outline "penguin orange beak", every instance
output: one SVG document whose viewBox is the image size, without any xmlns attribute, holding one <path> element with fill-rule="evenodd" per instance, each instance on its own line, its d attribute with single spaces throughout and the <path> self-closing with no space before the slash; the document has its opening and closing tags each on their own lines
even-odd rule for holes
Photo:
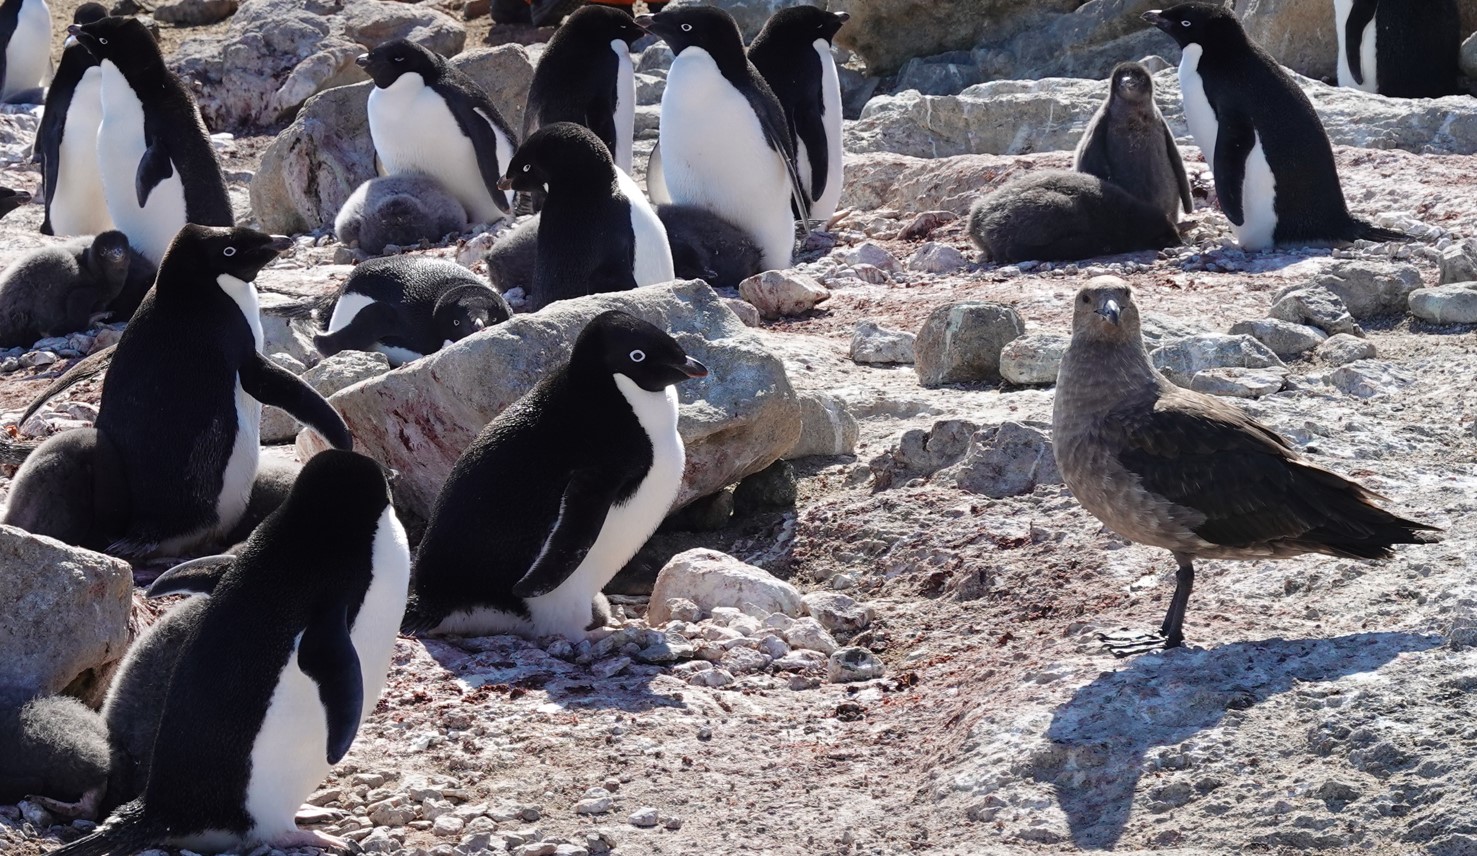
<svg viewBox="0 0 1477 856">
<path fill-rule="evenodd" d="M 689 378 L 702 378 L 708 376 L 708 370 L 704 365 L 693 358 L 689 357 L 684 364 L 679 369 Z"/>
<path fill-rule="evenodd" d="M 505 192 L 513 189 L 513 180 L 509 177 L 505 176 L 499 180 L 497 184 L 497 189 Z"/>
</svg>

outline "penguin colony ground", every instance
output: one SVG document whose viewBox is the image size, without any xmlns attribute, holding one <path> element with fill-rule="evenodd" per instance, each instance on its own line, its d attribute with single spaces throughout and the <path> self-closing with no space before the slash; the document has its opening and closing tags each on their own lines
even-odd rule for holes
<svg viewBox="0 0 1477 856">
<path fill-rule="evenodd" d="M 46 206 L 40 232 L 69 239 L 30 253 L 0 274 L 0 347 L 81 331 L 98 318 L 129 322 L 116 346 L 87 370 L 107 373 L 95 425 L 56 434 L 33 449 L 6 439 L 7 454 L 21 459 L 0 522 L 125 559 L 190 557 L 155 580 L 148 596 L 187 595 L 129 649 L 98 713 L 67 696 L 0 698 L 0 802 L 32 797 L 55 812 L 102 821 L 57 854 L 127 853 L 162 845 L 209 851 L 349 845 L 297 826 L 300 806 L 348 752 L 385 684 L 397 633 L 598 639 L 612 620 L 604 590 L 674 508 L 687 464 L 677 387 L 702 400 L 709 370 L 662 327 L 618 309 L 593 316 L 533 388 L 481 428 L 442 486 L 414 550 L 392 502 L 394 473 L 361 452 L 332 402 L 266 356 L 256 277 L 293 243 L 235 223 L 220 167 L 193 99 L 141 22 L 88 4 L 78 9 L 49 89 L 43 62 L 52 24 L 44 0 L 0 2 L 0 90 L 7 100 L 46 98 L 34 150 L 44 181 L 38 192 L 0 191 L 0 217 L 34 198 Z M 357 60 L 374 82 L 365 107 L 382 175 L 358 187 L 333 222 L 338 239 L 371 254 L 514 219 L 518 194 L 539 198 L 542 210 L 494 241 L 487 281 L 454 262 L 402 254 L 362 262 L 334 297 L 316 306 L 318 351 L 373 350 L 404 366 L 512 319 L 506 292 L 522 289 L 525 309 L 694 276 L 723 288 L 794 261 L 797 229 L 835 216 L 844 190 L 839 77 L 830 44 L 849 16 L 805 5 L 776 12 L 747 50 L 733 18 L 715 7 L 684 7 L 637 19 L 593 5 L 574 12 L 541 55 L 520 135 L 474 80 L 425 47 L 401 38 L 374 47 Z M 1135 294 L 1115 283 L 1086 286 L 1072 300 L 1072 333 L 1056 388 L 1053 433 L 1061 474 L 1080 505 L 1125 539 L 1172 551 L 1178 583 L 1159 631 L 1102 638 L 1118 657 L 1183 646 L 1195 559 L 1285 559 L 1308 553 L 1376 560 L 1435 536 L 1436 527 L 1389 510 L 1371 489 L 1303 458 L 1289 441 L 1228 403 L 1168 383 L 1147 357 Z M 1355 217 L 1346 204 L 1328 137 L 1304 93 L 1219 4 L 1187 3 L 1143 15 L 1181 47 L 1180 84 L 1190 134 L 1212 168 L 1218 202 L 1243 249 L 1406 239 Z M 1123 63 L 1078 146 L 1073 170 L 1039 170 L 1005 181 L 974 204 L 966 230 L 990 261 L 1071 260 L 1178 245 L 1180 216 L 1196 212 L 1184 161 L 1143 65 Z M 1340 82 L 1394 97 L 1447 95 L 1455 78 L 1455 4 L 1418 16 L 1399 3 L 1336 0 Z M 634 89 L 630 44 L 652 32 L 674 52 L 645 189 L 632 177 Z M 330 446 L 295 469 L 260 460 L 262 405 L 277 405 Z"/>
</svg>

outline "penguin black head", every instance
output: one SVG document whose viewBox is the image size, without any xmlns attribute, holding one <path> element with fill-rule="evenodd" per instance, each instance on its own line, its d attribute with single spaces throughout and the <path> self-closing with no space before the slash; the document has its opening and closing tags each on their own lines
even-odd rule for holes
<svg viewBox="0 0 1477 856">
<path fill-rule="evenodd" d="M 29 192 L 0 187 L 0 219 L 17 208 L 30 202 L 33 197 Z"/>
<path fill-rule="evenodd" d="M 664 40 L 676 56 L 689 48 L 700 49 L 710 54 L 721 67 L 727 62 L 743 58 L 743 40 L 737 24 L 729 12 L 707 5 L 665 10 L 653 16 L 643 16 L 636 20 L 646 29 Z"/>
<path fill-rule="evenodd" d="M 238 565 L 250 555 L 272 549 L 274 544 L 290 545 L 295 555 L 307 567 L 336 569 L 341 573 L 371 573 L 370 565 L 345 560 L 344 537 L 362 537 L 372 533 L 380 517 L 391 503 L 389 483 L 395 472 L 373 459 L 349 450 L 329 449 L 312 456 L 301 468 L 285 500 L 255 531 L 241 552 Z"/>
<path fill-rule="evenodd" d="M 101 3 L 89 2 L 81 5 L 74 11 L 73 24 L 84 25 L 108 17 L 108 11 Z"/>
<path fill-rule="evenodd" d="M 643 389 L 653 392 L 689 379 L 705 377 L 708 371 L 701 363 L 687 356 L 675 339 L 654 325 L 619 310 L 611 310 L 596 316 L 582 331 L 576 341 L 570 359 L 570 369 L 587 371 L 603 369 L 613 375 L 624 375 Z"/>
<path fill-rule="evenodd" d="M 260 270 L 293 245 L 290 238 L 271 235 L 247 228 L 226 228 L 187 224 L 176 234 L 161 262 L 158 282 L 163 283 L 178 278 L 175 273 L 187 279 L 203 275 L 213 278 L 223 274 L 247 282 L 254 281 Z"/>
<path fill-rule="evenodd" d="M 511 317 L 511 309 L 499 293 L 488 285 L 467 284 L 449 290 L 438 299 L 433 310 L 433 318 L 440 336 L 445 340 L 456 341 L 489 327 L 507 320 Z"/>
<path fill-rule="evenodd" d="M 1161 10 L 1152 10 L 1143 14 L 1142 19 L 1169 34 L 1182 48 L 1191 44 L 1206 45 L 1231 38 L 1245 41 L 1245 37 L 1239 21 L 1232 10 L 1226 6 L 1205 2 L 1191 2 L 1177 5 Z"/>
<path fill-rule="evenodd" d="M 541 128 L 526 139 L 510 161 L 506 175 L 499 183 L 499 189 L 531 192 L 544 189 L 551 181 L 572 180 L 581 181 L 613 180 L 614 163 L 604 143 L 587 128 L 571 122 L 556 122 Z"/>
<path fill-rule="evenodd" d="M 1124 62 L 1114 68 L 1110 78 L 1113 97 L 1120 98 L 1133 102 L 1141 102 L 1153 97 L 1153 81 L 1146 68 L 1137 62 Z"/>
<path fill-rule="evenodd" d="M 157 43 L 144 24 L 132 17 L 106 16 L 85 24 L 72 24 L 66 30 L 100 62 L 109 61 L 121 69 L 163 65 L 163 58 Z"/>
<path fill-rule="evenodd" d="M 798 45 L 810 45 L 818 38 L 830 43 L 837 32 L 851 17 L 845 12 L 833 13 L 819 7 L 807 5 L 799 5 L 781 9 L 768 19 L 756 41 L 762 38 L 766 40 L 777 39 L 793 40 Z"/>
<path fill-rule="evenodd" d="M 567 17 L 554 36 L 562 42 L 577 42 L 588 45 L 592 49 L 608 46 L 610 42 L 618 39 L 630 44 L 647 34 L 629 15 L 607 6 L 583 6 Z"/>
<path fill-rule="evenodd" d="M 407 39 L 401 38 L 385 43 L 356 58 L 356 64 L 365 70 L 378 88 L 387 88 L 396 82 L 402 75 L 410 73 L 418 74 L 428 84 L 439 78 L 440 69 L 444 61 L 432 51 Z"/>
<path fill-rule="evenodd" d="M 88 251 L 89 263 L 109 281 L 120 284 L 126 279 L 131 259 L 130 247 L 127 236 L 122 231 L 110 230 L 99 234 L 95 237 Z"/>
</svg>

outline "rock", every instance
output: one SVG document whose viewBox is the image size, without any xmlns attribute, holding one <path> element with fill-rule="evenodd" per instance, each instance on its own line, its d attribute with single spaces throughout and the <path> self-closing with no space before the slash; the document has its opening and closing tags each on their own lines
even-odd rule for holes
<svg viewBox="0 0 1477 856">
<path fill-rule="evenodd" d="M 917 372 L 923 387 L 936 387 L 951 383 L 985 382 L 996 383 L 1002 380 L 999 367 L 1001 351 L 1005 344 L 1024 334 L 1024 325 L 1018 313 L 1011 307 L 1000 304 L 969 301 L 944 305 L 932 312 L 917 335 L 915 344 Z"/>
<path fill-rule="evenodd" d="M 1409 379 L 1399 372 L 1389 363 L 1376 360 L 1361 360 L 1337 368 L 1327 376 L 1327 382 L 1343 392 L 1361 398 L 1369 398 L 1378 395 L 1397 391 L 1409 384 Z"/>
<path fill-rule="evenodd" d="M 1435 324 L 1477 323 L 1477 282 L 1460 282 L 1419 289 L 1411 293 L 1409 300 L 1410 312 L 1418 318 Z"/>
<path fill-rule="evenodd" d="M 792 585 L 774 577 L 764 570 L 713 550 L 700 548 L 685 551 L 673 557 L 659 572 L 651 595 L 647 621 L 656 626 L 670 620 L 668 601 L 679 598 L 691 601 L 704 611 L 711 612 L 718 607 L 740 608 L 745 604 L 753 604 L 763 610 L 793 616 L 799 613 L 802 602 L 800 594 Z"/>
<path fill-rule="evenodd" d="M 666 605 L 666 609 L 669 621 L 680 621 L 694 623 L 700 620 L 702 616 L 702 609 L 695 603 L 684 598 L 671 598 Z"/>
<path fill-rule="evenodd" d="M 575 806 L 576 813 L 580 815 L 602 814 L 610 811 L 613 806 L 613 800 L 609 791 L 603 788 L 591 788 L 585 792 L 584 796 Z"/>
<path fill-rule="evenodd" d="M 368 129 L 366 102 L 372 83 L 364 83 L 330 89 L 309 99 L 290 126 L 280 133 L 266 149 L 250 187 L 252 210 L 264 230 L 281 233 L 308 232 L 330 223 L 354 189 L 376 175 L 373 146 Z M 453 58 L 450 63 L 482 85 L 503 117 L 515 128 L 521 127 L 524 103 L 534 68 L 523 46 L 503 45 L 495 48 L 475 51 Z"/>
<path fill-rule="evenodd" d="M 1477 281 L 1477 240 L 1468 239 L 1445 248 L 1441 254 L 1439 264 L 1439 284 L 1445 284 Z"/>
<path fill-rule="evenodd" d="M 653 828 L 659 823 L 659 810 L 653 807 L 643 807 L 634 812 L 629 816 L 628 820 L 630 824 L 639 828 Z"/>
<path fill-rule="evenodd" d="M 859 322 L 851 340 L 849 355 L 854 362 L 865 364 L 913 364 L 915 360 L 915 333 L 885 328 L 873 320 Z"/>
<path fill-rule="evenodd" d="M 306 367 L 315 365 L 323 359 L 312 342 L 313 329 L 311 319 L 304 317 L 299 310 L 301 301 L 284 295 L 267 292 L 259 292 L 259 301 L 263 331 L 263 352 L 271 355 L 275 358 L 285 356 Z M 262 277 L 258 278 L 258 288 L 262 286 Z"/>
<path fill-rule="evenodd" d="M 1282 64 L 1304 75 L 1319 78 L 1332 78 L 1336 75 L 1338 44 L 1333 4 L 1314 0 L 1235 0 L 1235 11 L 1242 19 L 1248 35 Z"/>
<path fill-rule="evenodd" d="M 734 509 L 733 493 L 729 491 L 723 490 L 705 497 L 700 497 L 667 517 L 662 526 L 679 531 L 700 532 L 715 531 L 724 528 L 731 519 Z"/>
<path fill-rule="evenodd" d="M 1410 264 L 1363 260 L 1340 262 L 1308 283 L 1305 287 L 1326 289 L 1341 299 L 1353 319 L 1363 319 L 1406 312 L 1410 293 L 1422 287 L 1424 283 L 1418 268 Z"/>
<path fill-rule="evenodd" d="M 675 56 L 671 49 L 663 42 L 659 41 L 641 52 L 640 56 L 635 60 L 635 70 L 640 73 L 665 72 L 669 70 Z"/>
<path fill-rule="evenodd" d="M 797 500 L 797 480 L 794 468 L 788 461 L 780 460 L 759 472 L 746 477 L 738 484 L 733 493 L 735 514 L 745 516 L 764 511 L 793 509 Z"/>
<path fill-rule="evenodd" d="M 780 9 L 799 5 L 826 6 L 824 0 L 674 0 L 665 8 L 674 9 L 701 6 L 713 6 L 723 9 L 733 16 L 738 25 L 746 44 L 753 40 L 770 16 Z"/>
<path fill-rule="evenodd" d="M 1025 334 L 1009 342 L 1002 348 L 1000 359 L 1000 373 L 1004 380 L 1015 385 L 1038 385 L 1055 383 L 1060 364 L 1070 340 L 1068 335 L 1050 333 Z"/>
<path fill-rule="evenodd" d="M 866 241 L 848 250 L 837 251 L 836 255 L 844 264 L 854 267 L 862 265 L 870 265 L 890 275 L 902 271 L 902 266 L 898 259 L 882 246 L 872 241 Z"/>
<path fill-rule="evenodd" d="M 871 607 L 859 603 L 849 596 L 835 592 L 818 591 L 807 594 L 802 599 L 805 613 L 817 620 L 826 631 L 836 635 L 851 636 L 869 627 L 874 617 L 874 612 Z"/>
<path fill-rule="evenodd" d="M 828 659 L 828 677 L 831 683 L 845 683 L 863 681 L 881 677 L 884 673 L 883 663 L 870 651 L 860 647 L 846 647 L 833 652 Z"/>
<path fill-rule="evenodd" d="M 1477 32 L 1465 38 L 1460 49 L 1459 64 L 1461 73 L 1469 79 L 1477 79 Z"/>
<path fill-rule="evenodd" d="M 0 703 L 67 691 L 95 704 L 101 701 L 110 667 L 123 656 L 130 640 L 129 626 L 133 587 L 132 569 L 127 562 L 29 533 L 16 527 L 0 525 L 0 567 L 7 606 L 0 630 Z"/>
<path fill-rule="evenodd" d="M 955 50 L 966 50 L 989 38 L 999 38 L 1002 32 L 1018 32 L 1043 13 L 1066 11 L 1076 7 L 1074 0 L 834 0 L 827 6 L 832 12 L 848 12 L 852 19 L 836 35 L 836 43 L 858 54 L 871 74 L 892 74 L 909 59 Z"/>
<path fill-rule="evenodd" d="M 970 52 L 956 51 L 929 57 L 918 57 L 907 61 L 899 71 L 893 88 L 897 91 L 914 90 L 926 95 L 944 95 L 957 93 L 970 86 L 984 81 L 983 71 L 974 63 Z"/>
<path fill-rule="evenodd" d="M 998 426 L 986 427 L 971 437 L 968 449 L 959 463 L 940 472 L 939 478 L 954 484 L 961 490 L 994 498 L 1013 496 L 1031 492 L 1039 484 L 1062 484 L 1063 480 L 1057 467 L 1050 439 L 1044 431 L 1015 422 L 1006 422 Z"/>
<path fill-rule="evenodd" d="M 939 274 L 957 271 L 969 265 L 969 259 L 957 249 L 951 246 L 934 242 L 926 242 L 908 259 L 907 268 L 911 270 Z"/>
<path fill-rule="evenodd" d="M 212 24 L 225 19 L 235 13 L 238 7 L 238 0 L 168 0 L 155 6 L 152 11 L 152 16 L 159 22 L 176 26 L 196 26 Z"/>
<path fill-rule="evenodd" d="M 818 392 L 799 393 L 802 427 L 800 436 L 795 445 L 783 456 L 786 461 L 811 456 L 826 456 L 849 455 L 855 452 L 860 435 L 859 423 L 843 399 L 837 396 Z"/>
<path fill-rule="evenodd" d="M 324 359 L 315 366 L 302 373 L 302 379 L 325 397 L 362 381 L 390 371 L 388 359 L 379 352 L 344 351 Z M 301 427 L 295 419 L 279 408 L 267 406 L 263 412 L 260 440 L 265 444 L 289 442 L 295 438 Z"/>
<path fill-rule="evenodd" d="M 801 431 L 801 409 L 781 363 L 723 304 L 706 283 L 691 281 L 562 301 L 531 315 L 520 315 L 399 369 L 336 393 L 331 399 L 354 433 L 357 449 L 402 473 L 394 483 L 397 511 L 424 519 L 457 458 L 490 420 L 561 364 L 584 325 L 599 312 L 618 308 L 662 326 L 711 371 L 707 379 L 677 386 L 682 400 L 679 429 L 686 446 L 687 465 L 677 506 L 714 492 L 770 465 L 795 446 Z M 297 441 L 304 458 L 321 449 L 321 440 L 307 431 Z"/>
<path fill-rule="evenodd" d="M 726 306 L 738 316 L 745 326 L 752 327 L 761 327 L 762 319 L 757 309 L 747 301 L 724 297 L 723 301 Z"/>
<path fill-rule="evenodd" d="M 784 632 L 785 640 L 792 648 L 815 651 L 828 655 L 836 651 L 839 646 L 832 635 L 814 618 L 808 617 L 795 620 Z"/>
<path fill-rule="evenodd" d="M 1209 369 L 1228 367 L 1255 368 L 1282 367 L 1284 363 L 1265 345 L 1248 335 L 1235 335 L 1204 333 L 1172 341 L 1150 352 L 1151 361 L 1170 380 L 1180 386 L 1189 387 L 1196 373 Z"/>
<path fill-rule="evenodd" d="M 830 297 L 829 291 L 812 277 L 802 274 L 775 270 L 771 270 L 747 278 L 739 283 L 739 295 L 755 307 L 763 318 L 771 320 L 803 314 Z"/>
<path fill-rule="evenodd" d="M 1286 370 L 1227 367 L 1209 369 L 1196 373 L 1191 380 L 1190 388 L 1195 391 L 1213 395 L 1244 398 L 1257 398 L 1280 391 L 1285 383 Z"/>
<path fill-rule="evenodd" d="M 1366 340 L 1346 334 L 1339 334 L 1329 338 L 1318 347 L 1316 354 L 1321 361 L 1332 366 L 1341 366 L 1360 360 L 1373 358 L 1377 355 L 1374 344 Z"/>
<path fill-rule="evenodd" d="M 1248 335 L 1259 341 L 1280 358 L 1285 359 L 1294 358 L 1314 349 L 1327 338 L 1327 334 L 1315 327 L 1274 319 L 1239 321 L 1230 328 L 1230 335 Z"/>
</svg>

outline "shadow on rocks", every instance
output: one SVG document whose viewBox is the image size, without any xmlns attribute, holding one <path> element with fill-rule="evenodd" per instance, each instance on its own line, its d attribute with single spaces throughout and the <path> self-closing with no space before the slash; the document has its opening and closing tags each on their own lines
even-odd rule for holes
<svg viewBox="0 0 1477 856">
<path fill-rule="evenodd" d="M 1187 649 L 1142 656 L 1125 669 L 1102 674 L 1055 711 L 1048 735 L 1053 745 L 1035 759 L 1026 775 L 1055 787 L 1058 803 L 1067 817 L 1075 845 L 1084 848 L 1111 848 L 1119 841 L 1131 811 L 1138 782 L 1145 769 L 1172 768 L 1188 763 L 1184 756 L 1166 752 L 1145 762 L 1153 747 L 1174 746 L 1219 723 L 1232 711 L 1246 710 L 1292 688 L 1296 683 L 1329 681 L 1377 669 L 1403 652 L 1428 650 L 1443 644 L 1441 636 L 1389 632 L 1353 634 L 1329 639 L 1271 640 L 1230 644 L 1207 650 Z M 1171 806 L 1191 800 L 1194 794 L 1155 796 Z"/>
</svg>

